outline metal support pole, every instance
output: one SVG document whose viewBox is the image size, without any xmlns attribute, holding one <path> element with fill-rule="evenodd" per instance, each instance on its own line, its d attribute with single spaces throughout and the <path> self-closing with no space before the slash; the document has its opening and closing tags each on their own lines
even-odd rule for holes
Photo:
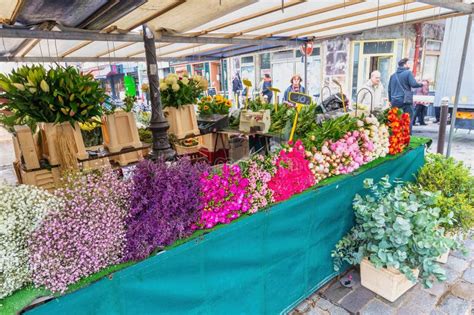
<svg viewBox="0 0 474 315">
<path fill-rule="evenodd" d="M 459 102 L 460 93 L 462 82 L 464 70 L 466 58 L 468 48 L 472 25 L 472 19 L 473 15 L 471 13 L 468 17 L 465 36 L 463 49 L 461 59 L 459 72 L 457 84 L 453 109 L 451 117 L 451 122 L 448 140 L 448 144 L 447 149 L 446 156 L 449 157 L 451 153 L 452 138 L 454 133 L 455 124 L 456 120 L 457 110 Z"/>
<path fill-rule="evenodd" d="M 145 49 L 150 96 L 151 106 L 151 112 L 152 112 L 149 129 L 152 131 L 153 140 L 151 157 L 152 159 L 163 158 L 167 160 L 175 159 L 176 153 L 171 147 L 168 139 L 167 130 L 169 129 L 169 125 L 163 113 L 160 93 L 159 89 L 158 68 L 156 57 L 156 51 L 154 35 L 146 24 L 142 26 L 143 30 L 143 37 Z"/>
<path fill-rule="evenodd" d="M 437 149 L 437 153 L 442 154 L 444 154 L 444 146 L 446 134 L 446 130 L 448 114 L 449 104 L 449 99 L 448 97 L 444 97 L 441 102 L 441 108 L 440 121 L 438 138 Z"/>
<path fill-rule="evenodd" d="M 307 72 L 307 48 L 308 44 L 306 42 L 304 45 L 304 58 L 303 56 L 304 62 L 304 82 L 305 88 L 306 93 L 310 93 L 308 91 Z"/>
</svg>

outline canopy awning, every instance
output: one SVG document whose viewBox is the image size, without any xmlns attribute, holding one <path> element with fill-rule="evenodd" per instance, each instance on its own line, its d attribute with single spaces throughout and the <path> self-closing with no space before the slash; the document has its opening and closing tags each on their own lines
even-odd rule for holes
<svg viewBox="0 0 474 315">
<path fill-rule="evenodd" d="M 239 53 L 283 46 L 300 45 L 308 40 L 317 40 L 393 25 L 428 21 L 472 13 L 472 5 L 460 0 L 424 0 L 420 1 L 400 0 L 259 0 L 135 0 L 131 1 L 119 0 L 76 0 L 60 6 L 57 1 L 11 0 L 0 0 L 0 61 L 117 61 L 141 61 L 145 56 L 140 25 L 147 23 L 149 27 L 157 32 L 157 55 L 160 60 L 208 60 L 231 56 Z"/>
</svg>

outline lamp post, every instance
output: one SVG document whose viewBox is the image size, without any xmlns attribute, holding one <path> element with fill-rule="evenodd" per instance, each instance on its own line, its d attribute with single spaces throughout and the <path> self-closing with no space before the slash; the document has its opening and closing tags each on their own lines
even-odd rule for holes
<svg viewBox="0 0 474 315">
<path fill-rule="evenodd" d="M 151 106 L 151 117 L 149 130 L 151 130 L 153 139 L 151 157 L 154 161 L 159 158 L 163 158 L 166 160 L 173 160 L 176 156 L 176 152 L 171 147 L 168 138 L 167 131 L 169 128 L 169 124 L 164 116 L 163 112 L 159 87 L 158 71 L 154 33 L 152 31 L 146 24 L 142 25 L 147 67 L 147 72 L 149 84 L 149 90 Z"/>
</svg>

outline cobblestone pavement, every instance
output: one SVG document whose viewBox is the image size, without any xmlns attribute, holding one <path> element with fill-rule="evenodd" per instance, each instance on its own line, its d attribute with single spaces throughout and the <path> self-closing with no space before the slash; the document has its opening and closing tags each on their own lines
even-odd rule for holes
<svg viewBox="0 0 474 315">
<path fill-rule="evenodd" d="M 372 315 L 419 315 L 423 314 L 432 315 L 474 315 L 474 240 L 470 239 L 464 242 L 469 254 L 465 256 L 458 252 L 452 253 L 449 257 L 448 262 L 443 265 L 446 271 L 447 281 L 440 283 L 435 283 L 432 288 L 426 289 L 419 283 L 392 303 L 386 300 L 360 285 L 360 276 L 358 270 L 352 269 L 347 273 L 352 274 L 354 284 L 353 288 L 345 288 L 335 279 L 299 304 L 290 314 L 295 315 L 303 314 L 308 315 L 340 315 L 349 314 Z"/>
</svg>

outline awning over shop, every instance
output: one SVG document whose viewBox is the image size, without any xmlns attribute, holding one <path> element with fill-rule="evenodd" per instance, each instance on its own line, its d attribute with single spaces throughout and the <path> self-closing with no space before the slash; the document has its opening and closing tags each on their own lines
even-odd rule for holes
<svg viewBox="0 0 474 315">
<path fill-rule="evenodd" d="M 145 23 L 157 33 L 157 55 L 160 60 L 172 60 L 179 61 L 216 59 L 247 52 L 282 46 L 298 46 L 309 40 L 320 40 L 344 34 L 355 33 L 391 25 L 433 20 L 471 13 L 473 6 L 465 1 L 454 1 L 424 0 L 420 1 L 400 0 L 334 0 L 330 1 L 310 0 L 208 0 L 132 0 L 70 1 L 61 3 L 56 1 L 12 0 L 0 0 L 0 61 L 98 61 L 143 61 L 145 56 L 140 26 Z"/>
</svg>

